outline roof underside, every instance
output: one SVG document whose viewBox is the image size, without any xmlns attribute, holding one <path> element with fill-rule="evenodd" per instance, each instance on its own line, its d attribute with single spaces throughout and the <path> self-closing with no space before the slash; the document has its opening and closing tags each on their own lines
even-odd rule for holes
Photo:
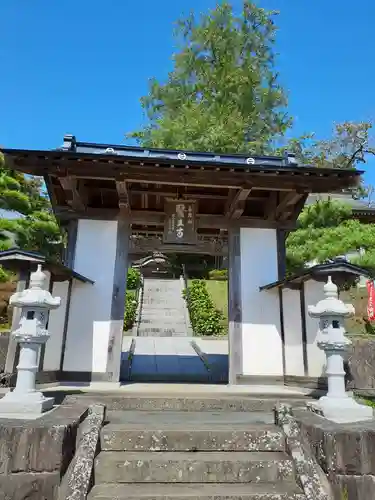
<svg viewBox="0 0 375 500">
<path fill-rule="evenodd" d="M 81 217 L 114 219 L 121 213 L 130 217 L 133 232 L 162 233 L 165 216 L 164 205 L 167 198 L 194 199 L 197 204 L 198 234 L 218 234 L 237 222 L 242 225 L 263 224 L 267 227 L 272 225 L 292 227 L 310 192 L 330 193 L 358 185 L 361 172 L 350 170 L 333 170 L 299 167 L 292 155 L 281 157 L 254 157 L 162 150 L 150 150 L 120 146 L 102 145 L 76 142 L 73 136 L 66 136 L 63 149 L 50 151 L 4 150 L 13 168 L 28 174 L 44 177 L 55 213 L 61 220 Z"/>
<path fill-rule="evenodd" d="M 29 272 L 33 269 L 35 270 L 36 265 L 41 264 L 44 269 L 50 272 L 53 277 L 54 281 L 65 281 L 73 278 L 84 283 L 88 283 L 93 284 L 94 282 L 89 278 L 82 275 L 65 265 L 47 260 L 42 254 L 22 250 L 15 248 L 0 252 L 0 264 L 5 268 L 17 272 L 24 270 Z"/>
</svg>

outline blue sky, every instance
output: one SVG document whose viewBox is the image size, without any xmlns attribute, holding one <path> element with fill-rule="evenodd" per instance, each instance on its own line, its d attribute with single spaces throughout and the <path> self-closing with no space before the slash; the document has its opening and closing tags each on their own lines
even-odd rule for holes
<svg viewBox="0 0 375 500">
<path fill-rule="evenodd" d="M 144 121 L 139 100 L 147 91 L 147 79 L 154 76 L 162 80 L 172 67 L 171 58 L 174 49 L 172 33 L 174 21 L 184 13 L 205 11 L 215 6 L 215 0 L 100 0 L 0 0 L 1 35 L 0 42 L 0 101 L 1 105 L 0 144 L 9 147 L 36 148 L 54 148 L 60 146 L 64 133 L 73 133 L 80 140 L 108 143 L 123 143 L 125 133 L 139 127 Z M 375 116 L 374 82 L 375 78 L 374 50 L 375 44 L 375 0 L 258 0 L 262 7 L 280 10 L 277 49 L 279 53 L 278 66 L 282 82 L 289 93 L 290 112 L 295 118 L 294 134 L 311 131 L 322 137 L 329 136 L 333 123 L 348 120 L 373 120 Z M 241 0 L 233 0 L 233 5 L 240 6 Z M 375 181 L 375 174 L 369 174 L 368 178 Z"/>
</svg>

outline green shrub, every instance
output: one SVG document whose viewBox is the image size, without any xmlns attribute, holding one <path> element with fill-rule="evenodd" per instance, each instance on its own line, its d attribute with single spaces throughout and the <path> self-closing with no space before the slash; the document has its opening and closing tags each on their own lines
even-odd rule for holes
<svg viewBox="0 0 375 500">
<path fill-rule="evenodd" d="M 187 301 L 192 327 L 195 334 L 207 336 L 221 333 L 223 329 L 222 321 L 223 319 L 223 314 L 215 308 L 206 287 L 206 283 L 202 280 L 193 280 L 187 292 L 185 291 L 184 296 Z"/>
<path fill-rule="evenodd" d="M 135 290 L 139 287 L 141 278 L 140 272 L 137 269 L 131 268 L 128 269 L 127 278 L 127 288 L 130 290 Z"/>
<path fill-rule="evenodd" d="M 226 269 L 216 269 L 209 271 L 209 279 L 212 280 L 226 281 L 228 278 L 228 270 Z"/>
<path fill-rule="evenodd" d="M 137 308 L 138 302 L 136 292 L 129 290 L 127 290 L 125 302 L 125 306 L 124 325 L 123 330 L 126 331 L 132 328 L 136 319 Z"/>
</svg>

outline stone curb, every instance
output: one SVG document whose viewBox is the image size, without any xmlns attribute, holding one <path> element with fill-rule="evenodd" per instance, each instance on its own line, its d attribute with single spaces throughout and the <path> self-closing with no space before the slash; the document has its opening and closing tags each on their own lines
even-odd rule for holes
<svg viewBox="0 0 375 500">
<path fill-rule="evenodd" d="M 275 408 L 275 418 L 276 424 L 280 426 L 285 434 L 287 450 L 291 456 L 293 461 L 298 481 L 302 488 L 307 500 L 334 500 L 334 493 L 328 479 L 317 462 L 308 443 L 303 438 L 298 424 L 293 415 L 292 409 L 289 405 L 281 404 Z"/>
<path fill-rule="evenodd" d="M 78 431 L 76 452 L 62 480 L 59 491 L 58 500 L 86 500 L 91 484 L 94 461 L 98 448 L 100 433 L 105 417 L 105 405 L 95 404 L 89 407 L 88 415 L 81 425 Z"/>
</svg>

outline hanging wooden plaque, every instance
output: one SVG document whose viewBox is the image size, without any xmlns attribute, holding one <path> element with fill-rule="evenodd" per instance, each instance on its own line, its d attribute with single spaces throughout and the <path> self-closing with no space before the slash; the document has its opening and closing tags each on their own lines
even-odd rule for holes
<svg viewBox="0 0 375 500">
<path fill-rule="evenodd" d="M 196 200 L 184 200 L 166 199 L 165 204 L 165 209 L 166 217 L 164 231 L 164 243 L 175 244 L 188 244 L 192 245 L 196 244 L 197 239 L 196 216 Z"/>
</svg>

